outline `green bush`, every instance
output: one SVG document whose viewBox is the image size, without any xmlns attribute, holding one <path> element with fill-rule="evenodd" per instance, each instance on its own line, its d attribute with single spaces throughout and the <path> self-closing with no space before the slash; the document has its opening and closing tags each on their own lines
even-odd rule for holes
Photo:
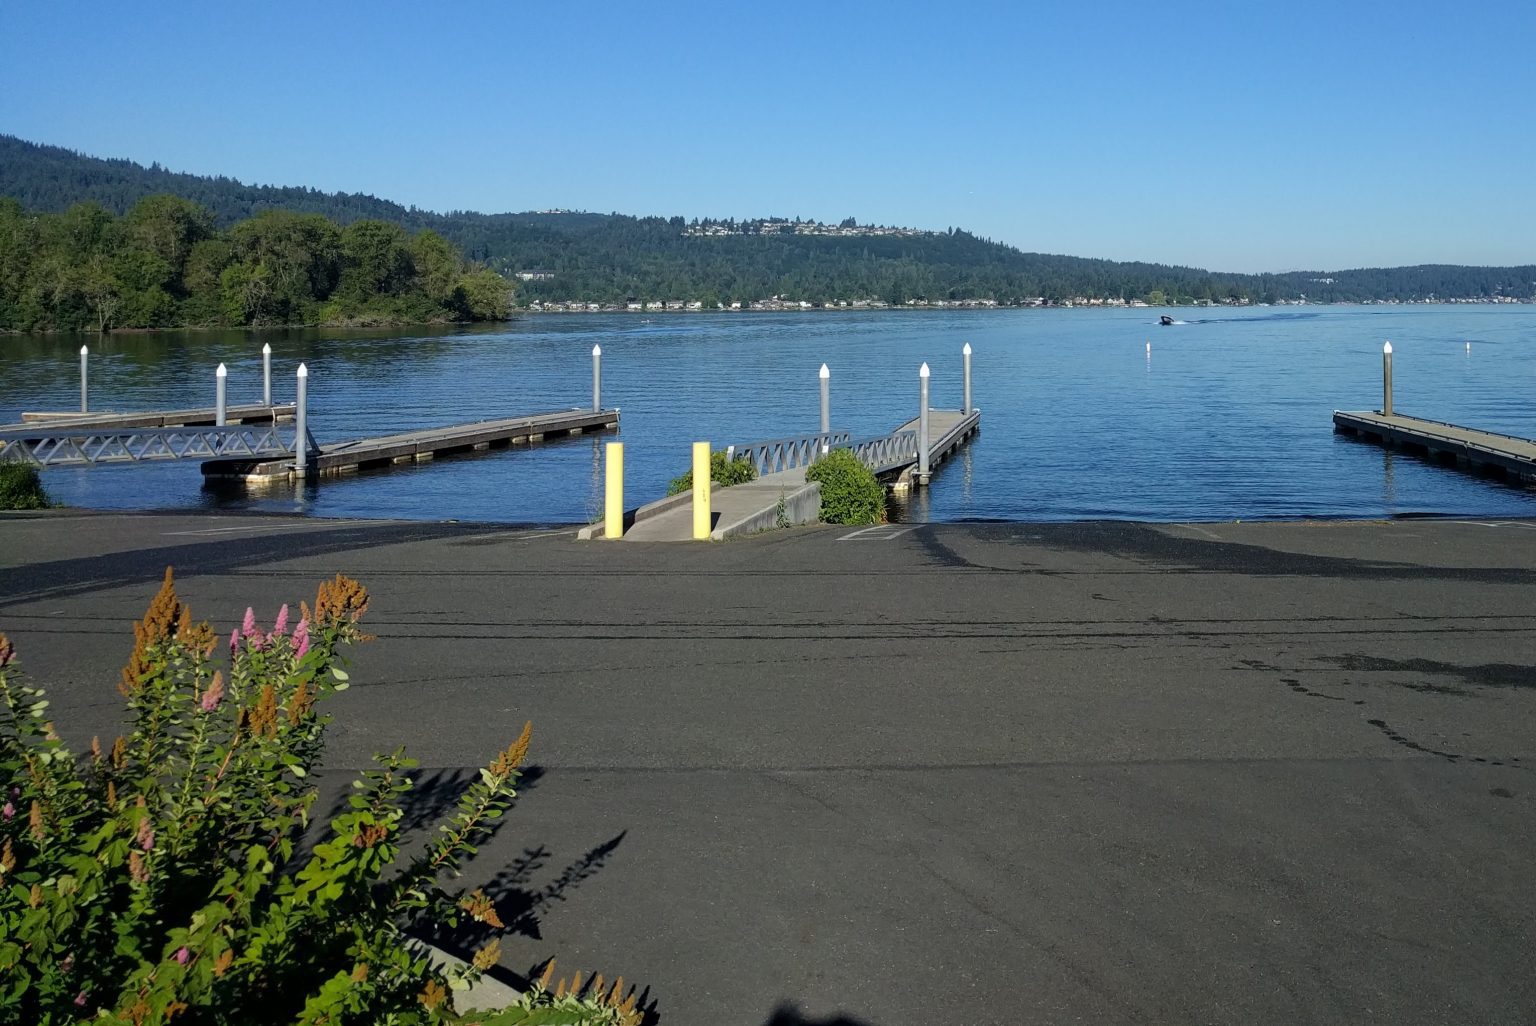
<svg viewBox="0 0 1536 1026">
<path fill-rule="evenodd" d="M 757 475 L 755 464 L 746 456 L 738 456 L 733 459 L 727 460 L 725 451 L 713 451 L 711 455 L 711 480 L 723 486 L 728 486 L 750 482 L 756 479 Z M 687 472 L 671 481 L 668 487 L 667 495 L 675 495 L 690 491 L 693 483 L 691 467 Z"/>
<path fill-rule="evenodd" d="M 820 458 L 807 469 L 806 480 L 821 482 L 821 521 L 834 524 L 878 524 L 885 520 L 885 489 L 872 472 L 849 449 L 835 449 Z"/>
<path fill-rule="evenodd" d="M 0 509 L 11 510 L 38 509 L 50 507 L 51 503 L 41 483 L 38 469 L 32 464 L 5 461 L 0 463 Z"/>
<path fill-rule="evenodd" d="M 130 734 L 77 760 L 47 717 L 48 702 L 18 675 L 13 646 L 0 634 L 0 1019 L 16 1023 L 207 1024 L 398 1024 L 638 1024 L 635 1001 L 592 981 L 549 992 L 547 976 L 505 1010 L 456 1014 L 447 994 L 468 988 L 500 955 L 494 938 L 461 968 L 436 968 L 408 932 L 473 921 L 501 928 L 495 907 L 483 892 L 451 893 L 438 885 L 491 832 L 513 797 L 531 727 L 485 768 L 420 855 L 396 869 L 412 762 L 396 751 L 361 779 L 311 850 L 300 844 L 318 793 L 311 781 L 329 719 L 317 705 L 347 684 L 340 650 L 358 639 L 369 595 L 343 576 L 325 584 L 290 630 L 285 606 L 270 631 L 258 627 L 251 611 L 229 638 L 227 663 L 214 657 L 222 642 L 178 602 L 170 572 L 135 634 L 137 643 L 119 684 L 133 724 Z"/>
</svg>

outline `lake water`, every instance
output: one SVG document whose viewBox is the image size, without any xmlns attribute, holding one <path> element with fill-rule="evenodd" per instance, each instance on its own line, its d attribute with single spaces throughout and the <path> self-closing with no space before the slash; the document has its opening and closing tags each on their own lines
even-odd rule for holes
<svg viewBox="0 0 1536 1026">
<path fill-rule="evenodd" d="M 818 367 L 830 365 L 834 427 L 865 437 L 884 433 L 917 413 L 919 364 L 930 364 L 934 407 L 960 407 L 962 344 L 972 344 L 974 400 L 983 411 L 981 435 L 903 514 L 910 520 L 1067 520 L 1109 518 L 1160 521 L 1325 517 L 1371 518 L 1409 513 L 1536 517 L 1536 493 L 1333 435 L 1332 410 L 1380 408 L 1382 342 L 1393 341 L 1397 412 L 1536 438 L 1536 306 L 1380 306 L 1184 310 L 1185 324 L 1160 328 L 1155 311 L 1099 309 L 723 315 L 534 315 L 491 329 L 373 334 L 315 330 L 88 337 L 0 337 L 0 422 L 15 422 L 23 410 L 78 409 L 78 346 L 91 345 L 92 408 L 126 410 L 213 404 L 215 365 L 228 364 L 230 403 L 260 401 L 262 343 L 274 347 L 274 397 L 290 401 L 297 363 L 310 367 L 310 429 L 321 443 L 590 404 L 591 346 L 604 348 L 604 404 L 622 409 L 627 506 L 662 496 L 668 479 L 688 468 L 691 441 L 742 442 L 812 433 L 819 421 Z M 44 471 L 45 487 L 67 505 L 119 509 L 259 509 L 321 516 L 556 523 L 588 522 L 601 514 L 601 434 L 260 492 L 206 487 L 195 462 Z"/>
</svg>

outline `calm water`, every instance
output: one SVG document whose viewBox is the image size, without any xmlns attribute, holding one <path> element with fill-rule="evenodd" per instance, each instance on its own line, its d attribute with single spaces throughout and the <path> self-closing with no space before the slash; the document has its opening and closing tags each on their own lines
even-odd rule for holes
<svg viewBox="0 0 1536 1026">
<path fill-rule="evenodd" d="M 492 330 L 381 334 L 312 331 L 92 337 L 92 408 L 121 410 L 212 404 L 215 364 L 229 365 L 229 402 L 259 401 L 262 342 L 273 345 L 275 397 L 290 400 L 297 363 L 310 366 L 311 431 L 322 442 L 583 405 L 590 402 L 590 350 L 598 342 L 604 350 L 604 403 L 622 408 L 629 506 L 661 496 L 668 479 L 688 467 L 690 441 L 740 442 L 802 434 L 818 426 L 818 366 L 832 370 L 833 425 L 861 436 L 882 434 L 916 413 L 919 364 L 930 363 L 935 407 L 960 406 L 962 343 L 974 346 L 974 401 L 984 410 L 981 436 L 964 455 L 940 469 L 930 490 L 906 514 L 913 520 L 1113 518 L 1168 521 L 1297 517 L 1376 517 L 1406 513 L 1536 516 L 1536 492 L 1440 468 L 1332 434 L 1331 411 L 1380 407 L 1380 345 L 1394 342 L 1397 411 L 1536 438 L 1536 306 L 1275 308 L 1187 311 L 1188 324 L 1160 328 L 1152 311 L 1053 310 L 639 317 L 633 315 L 535 316 Z M 99 508 L 258 509 L 328 516 L 568 523 L 595 520 L 602 506 L 601 435 L 461 458 L 260 493 L 208 489 L 194 462 L 45 471 L 49 491 L 65 504 Z M 78 337 L 0 337 L 0 422 L 16 421 L 23 410 L 78 408 Z"/>
</svg>

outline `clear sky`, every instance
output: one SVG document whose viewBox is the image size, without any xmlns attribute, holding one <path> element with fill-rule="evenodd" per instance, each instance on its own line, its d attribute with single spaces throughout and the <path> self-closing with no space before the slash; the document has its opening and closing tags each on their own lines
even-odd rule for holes
<svg viewBox="0 0 1536 1026">
<path fill-rule="evenodd" d="M 1419 263 L 1518 264 L 1536 263 L 1536 3 L 1392 2 L 963 2 L 518 2 L 61 2 L 0 0 L 0 132 L 81 151 L 256 182 L 364 192 L 429 209 L 499 211 L 560 208 L 687 216 L 783 216 L 964 229 L 1026 250 L 1244 271 L 1341 268 Z"/>
</svg>

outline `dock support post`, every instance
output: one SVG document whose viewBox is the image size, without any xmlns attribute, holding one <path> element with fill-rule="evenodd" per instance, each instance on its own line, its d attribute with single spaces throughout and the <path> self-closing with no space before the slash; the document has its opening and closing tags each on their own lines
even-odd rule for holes
<svg viewBox="0 0 1536 1026">
<path fill-rule="evenodd" d="M 306 365 L 301 363 L 297 370 L 297 376 L 295 413 L 296 423 L 295 452 L 295 476 L 301 479 L 307 475 L 307 383 L 308 373 Z"/>
<path fill-rule="evenodd" d="M 605 507 L 604 538 L 611 540 L 621 539 L 623 535 L 623 442 L 611 442 L 605 444 Z"/>
<path fill-rule="evenodd" d="M 88 412 L 88 369 L 89 353 L 88 346 L 82 345 L 79 351 L 80 359 L 80 410 L 82 414 Z"/>
<path fill-rule="evenodd" d="M 225 426 L 227 422 L 227 414 L 226 393 L 227 373 L 226 364 L 220 363 L 216 370 L 216 387 L 215 420 L 216 426 Z"/>
<path fill-rule="evenodd" d="M 929 400 L 930 370 L 925 361 L 920 368 L 920 396 L 918 474 L 917 483 L 922 486 L 927 486 L 930 477 L 929 454 Z"/>
<path fill-rule="evenodd" d="M 828 366 L 824 363 L 819 370 L 820 392 L 820 431 L 823 436 L 830 435 L 830 372 Z M 824 437 L 822 443 L 821 450 L 823 454 L 827 453 L 829 446 L 829 441 Z"/>
<path fill-rule="evenodd" d="M 968 341 L 963 348 L 963 415 L 968 416 L 972 413 L 972 349 Z"/>
<path fill-rule="evenodd" d="M 710 444 L 706 441 L 693 442 L 692 453 L 692 489 L 693 521 L 692 536 L 694 540 L 709 540 L 712 528 L 711 505 L 711 475 Z"/>
<path fill-rule="evenodd" d="M 592 409 L 594 413 L 601 411 L 601 359 L 602 353 L 600 345 L 595 344 L 592 351 Z"/>
<path fill-rule="evenodd" d="M 269 410 L 272 405 L 271 376 L 271 349 L 270 344 L 263 344 L 263 403 Z"/>
<path fill-rule="evenodd" d="M 1384 344 L 1383 353 L 1383 405 L 1382 412 L 1384 416 L 1393 416 L 1393 410 L 1392 357 L 1393 351 L 1391 343 L 1388 341 Z"/>
</svg>

